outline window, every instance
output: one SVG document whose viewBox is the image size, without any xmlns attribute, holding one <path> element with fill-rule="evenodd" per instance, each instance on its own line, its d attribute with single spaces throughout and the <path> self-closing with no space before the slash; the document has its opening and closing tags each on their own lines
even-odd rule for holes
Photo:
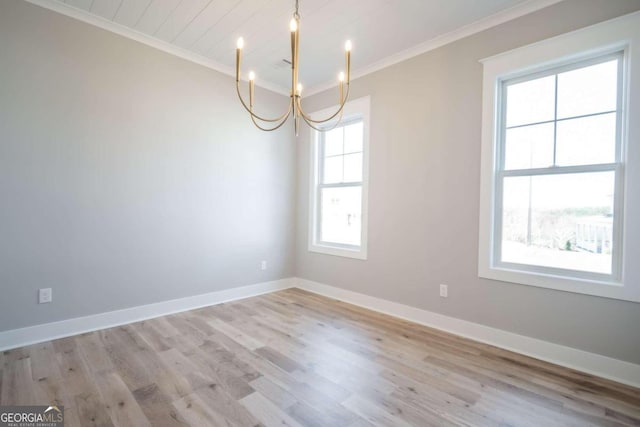
<svg viewBox="0 0 640 427">
<path fill-rule="evenodd" d="M 366 259 L 367 190 L 368 138 L 368 97 L 350 102 L 345 107 L 343 117 L 339 124 L 331 123 L 325 125 L 326 132 L 312 131 L 311 182 L 309 246 L 310 251 L 357 258 Z M 322 112 L 315 114 L 322 116 Z"/>
<path fill-rule="evenodd" d="M 639 89 L 638 59 L 631 56 L 631 44 L 640 42 L 640 14 L 632 14 L 484 60 L 483 126 L 480 222 L 479 276 L 491 279 L 635 301 L 640 301 L 640 269 L 626 262 L 631 247 L 640 247 L 639 236 L 632 230 L 627 233 L 628 219 L 640 214 L 640 207 L 633 197 L 640 189 L 639 183 L 630 177 L 637 176 L 640 158 L 630 145 L 640 133 L 639 127 L 630 119 Z"/>
<path fill-rule="evenodd" d="M 501 103 L 500 132 L 497 140 L 499 157 L 496 180 L 496 189 L 494 257 L 497 266 L 612 281 L 618 281 L 621 249 L 619 234 L 620 224 L 619 206 L 622 196 L 619 186 L 622 171 L 620 155 L 620 123 L 623 52 L 617 52 L 527 76 L 503 81 L 499 95 Z"/>
</svg>

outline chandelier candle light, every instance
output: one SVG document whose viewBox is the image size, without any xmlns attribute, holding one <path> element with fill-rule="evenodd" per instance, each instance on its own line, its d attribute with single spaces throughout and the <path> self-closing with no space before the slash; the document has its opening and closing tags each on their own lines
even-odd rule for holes
<svg viewBox="0 0 640 427">
<path fill-rule="evenodd" d="M 294 14 L 290 22 L 291 44 L 291 66 L 292 74 L 290 98 L 288 109 L 282 116 L 275 118 L 265 118 L 255 113 L 253 109 L 254 103 L 254 87 L 256 75 L 252 70 L 249 74 L 249 104 L 248 107 L 240 92 L 240 68 L 244 41 L 242 37 L 238 39 L 236 53 L 236 90 L 241 103 L 248 112 L 255 126 L 264 131 L 273 131 L 284 125 L 290 116 L 293 116 L 295 134 L 298 135 L 299 126 L 301 117 L 311 128 L 320 131 L 330 130 L 319 126 L 338 117 L 334 127 L 338 124 L 342 116 L 344 106 L 349 95 L 350 79 L 350 57 L 352 45 L 350 40 L 345 43 L 346 76 L 342 71 L 338 76 L 339 101 L 337 111 L 329 117 L 320 120 L 312 118 L 302 110 L 301 97 L 303 87 L 298 78 L 299 66 L 298 57 L 299 51 L 300 17 L 298 11 L 298 0 L 296 0 Z M 346 91 L 344 87 L 346 83 Z"/>
</svg>

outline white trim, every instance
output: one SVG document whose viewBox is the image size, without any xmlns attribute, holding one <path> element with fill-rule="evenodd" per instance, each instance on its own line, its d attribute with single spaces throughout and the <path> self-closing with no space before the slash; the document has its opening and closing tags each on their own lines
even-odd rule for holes
<svg viewBox="0 0 640 427">
<path fill-rule="evenodd" d="M 640 181 L 636 178 L 640 164 L 640 151 L 626 142 L 635 142 L 640 134 L 640 123 L 629 119 L 637 116 L 640 109 L 640 56 L 636 50 L 640 43 L 640 11 L 629 14 L 490 57 L 480 61 L 483 65 L 483 97 L 482 128 L 478 273 L 480 277 L 506 282 L 636 302 L 640 302 L 640 266 L 632 259 L 640 244 L 640 236 L 629 218 L 637 218 L 640 213 L 640 203 L 635 195 L 640 189 Z M 499 87 L 501 81 L 582 60 L 623 49 L 625 50 L 625 78 L 621 117 L 623 121 L 622 145 L 627 154 L 621 161 L 624 166 L 623 183 L 616 185 L 623 190 L 615 197 L 624 196 L 624 207 L 616 207 L 615 215 L 620 218 L 624 235 L 618 237 L 623 246 L 621 272 L 619 282 L 603 282 L 596 279 L 583 279 L 551 273 L 537 273 L 500 267 L 493 257 L 496 190 L 495 180 L 497 168 L 496 143 Z"/>
<path fill-rule="evenodd" d="M 588 33 L 601 27 L 609 25 L 621 24 L 623 26 L 633 25 L 633 21 L 640 13 L 640 10 L 613 18 L 565 33 L 499 53 L 479 60 L 480 63 L 489 63 L 505 61 L 510 61 L 510 56 L 517 55 L 521 60 L 527 59 L 520 57 L 529 54 L 537 55 L 531 61 L 532 65 L 537 63 L 542 69 L 548 66 L 540 59 L 535 59 L 539 57 L 543 59 L 550 54 L 544 50 L 548 44 L 570 37 L 572 39 L 563 50 L 560 46 L 557 50 L 563 52 L 569 61 L 573 59 L 572 55 L 575 55 L 575 60 L 578 60 L 585 56 L 588 57 L 600 51 L 615 50 L 614 47 L 610 49 L 600 46 L 600 43 L 590 35 Z M 586 52 L 576 55 L 577 48 L 582 41 L 577 38 L 582 36 L 590 42 L 600 47 L 593 52 Z M 610 37 L 606 37 L 612 41 L 612 46 L 622 46 L 626 43 L 621 43 L 614 34 Z M 524 70 L 525 74 L 532 70 Z M 536 50 L 526 53 L 530 49 Z"/>
<path fill-rule="evenodd" d="M 362 250 L 344 248 L 328 245 L 319 244 L 315 244 L 310 242 L 309 244 L 308 251 L 328 255 L 357 259 L 362 260 L 366 260 L 367 258 L 366 247 Z"/>
<path fill-rule="evenodd" d="M 227 66 L 197 53 L 177 46 L 118 23 L 93 14 L 88 11 L 77 8 L 71 5 L 54 0 L 23 0 L 25 1 L 44 8 L 122 36 L 149 46 L 178 57 L 235 78 L 235 68 Z M 289 96 L 289 90 L 268 82 L 262 81 L 256 85 L 282 95 Z"/>
<path fill-rule="evenodd" d="M 352 80 L 414 57 L 482 31 L 544 8 L 564 0 L 529 0 L 432 39 L 382 59 L 370 65 L 352 72 Z M 100 17 L 89 12 L 55 0 L 23 0 L 28 2 L 123 36 L 171 54 L 230 76 L 235 77 L 235 69 L 188 50 L 166 42 L 117 23 Z M 261 81 L 258 85 L 264 88 L 289 97 L 289 90 L 272 83 Z M 318 93 L 335 86 L 335 82 L 327 82 L 305 89 L 308 96 Z"/>
<path fill-rule="evenodd" d="M 353 117 L 361 118 L 363 122 L 363 164 L 361 188 L 362 205 L 361 210 L 361 243 L 359 248 L 350 249 L 319 242 L 316 241 L 317 206 L 318 194 L 317 184 L 319 175 L 318 167 L 319 145 L 318 131 L 310 129 L 310 140 L 309 205 L 308 242 L 308 250 L 312 252 L 357 259 L 366 260 L 368 255 L 368 204 L 370 141 L 370 95 L 347 102 L 344 106 L 342 120 L 346 121 Z M 338 106 L 334 106 L 309 114 L 313 118 L 321 118 L 329 116 L 337 110 Z M 337 120 L 327 123 L 328 127 L 332 126 Z"/>
<path fill-rule="evenodd" d="M 635 364 L 573 348 L 560 345 L 440 314 L 375 297 L 296 277 L 295 287 L 399 318 L 454 334 L 460 336 L 522 354 L 538 359 L 636 387 L 640 387 L 640 365 Z"/>
<path fill-rule="evenodd" d="M 291 278 L 259 283 L 193 296 L 97 314 L 0 332 L 0 351 L 85 333 L 186 311 L 277 291 L 290 288 L 296 282 Z"/>
<path fill-rule="evenodd" d="M 394 302 L 296 277 L 271 281 L 189 297 L 88 316 L 0 332 L 0 351 L 6 350 L 154 318 L 295 287 L 399 318 L 512 351 L 552 363 L 636 387 L 640 387 L 640 365 L 635 364 L 486 326 Z"/>
<path fill-rule="evenodd" d="M 351 76 L 352 81 L 359 78 L 441 47 L 512 20 L 539 10 L 560 2 L 564 0 L 529 0 L 454 30 L 421 43 L 397 53 L 393 54 L 365 67 L 352 71 Z M 306 90 L 306 94 L 310 96 L 335 87 L 335 81 L 329 81 L 313 86 Z"/>
</svg>

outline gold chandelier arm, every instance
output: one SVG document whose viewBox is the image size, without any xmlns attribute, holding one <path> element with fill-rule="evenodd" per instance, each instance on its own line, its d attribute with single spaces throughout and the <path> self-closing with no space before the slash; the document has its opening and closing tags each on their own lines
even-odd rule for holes
<svg viewBox="0 0 640 427">
<path fill-rule="evenodd" d="M 269 128 L 264 127 L 259 124 L 253 114 L 251 114 L 250 117 L 255 126 L 259 129 L 263 131 L 268 131 L 266 132 L 274 131 L 278 129 L 284 125 L 287 121 L 288 119 L 288 115 L 284 117 L 284 119 L 278 124 L 275 127 Z M 290 108 L 289 111 L 291 110 Z"/>
<path fill-rule="evenodd" d="M 340 124 L 343 114 L 344 109 L 342 109 L 338 112 L 339 114 L 338 119 L 331 127 L 323 129 L 318 127 L 313 123 L 307 119 L 307 118 L 303 113 L 301 116 L 308 126 L 315 130 L 319 132 L 325 132 L 330 131 L 334 129 Z"/>
<path fill-rule="evenodd" d="M 295 136 L 298 136 L 298 130 L 301 118 L 312 128 L 319 131 L 324 131 L 336 128 L 342 119 L 345 105 L 349 96 L 350 88 L 350 68 L 352 43 L 348 39 L 345 44 L 345 58 L 346 72 L 340 72 L 338 77 L 339 83 L 339 105 L 337 111 L 325 119 L 314 119 L 303 110 L 301 101 L 302 85 L 298 82 L 299 64 L 299 50 L 300 28 L 299 0 L 295 0 L 295 11 L 290 22 L 291 54 L 291 81 L 292 85 L 288 110 L 281 116 L 276 118 L 268 118 L 260 116 L 253 111 L 254 105 L 254 95 L 255 73 L 249 72 L 249 103 L 244 101 L 240 88 L 240 77 L 242 54 L 244 46 L 244 40 L 241 36 L 237 41 L 236 56 L 236 65 L 235 74 L 237 95 L 244 109 L 248 112 L 253 123 L 258 129 L 265 131 L 273 131 L 282 127 L 288 119 L 289 115 L 293 115 Z M 321 129 L 321 124 L 333 121 L 337 116 L 337 121 L 325 129 Z M 344 90 L 345 77 L 347 86 L 345 95 Z"/>
<path fill-rule="evenodd" d="M 236 82 L 236 88 L 237 94 L 243 106 L 249 114 L 259 120 L 264 122 L 268 122 L 272 123 L 281 121 L 289 115 L 291 111 L 293 101 L 290 101 L 288 110 L 281 116 L 277 118 L 273 119 L 264 118 L 260 116 L 253 112 L 253 109 L 248 106 L 245 102 L 240 92 L 240 83 L 238 79 Z"/>
<path fill-rule="evenodd" d="M 334 114 L 329 117 L 325 119 L 315 120 L 305 113 L 302 107 L 300 100 L 298 100 L 298 109 L 307 124 L 312 123 L 320 124 L 329 121 L 333 119 L 340 114 L 340 119 L 342 116 L 342 112 L 347 101 L 349 94 L 350 89 L 350 85 L 348 82 L 347 84 L 346 96 L 341 101 L 340 105 L 338 109 Z"/>
</svg>

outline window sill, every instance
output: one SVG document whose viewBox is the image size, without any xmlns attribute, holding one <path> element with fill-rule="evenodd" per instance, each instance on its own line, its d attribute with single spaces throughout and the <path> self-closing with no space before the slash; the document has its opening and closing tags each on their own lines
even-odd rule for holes
<svg viewBox="0 0 640 427">
<path fill-rule="evenodd" d="M 328 245 L 310 244 L 308 248 L 309 252 L 312 252 L 335 256 L 365 260 L 367 259 L 367 254 L 366 249 L 362 248 L 358 249 L 349 249 L 341 247 L 331 246 Z"/>
<path fill-rule="evenodd" d="M 504 282 L 557 290 L 561 291 L 629 301 L 640 302 L 640 295 L 634 295 L 629 287 L 625 287 L 623 283 L 614 281 L 596 280 L 563 276 L 512 269 L 501 267 L 479 267 L 479 277 Z"/>
</svg>

